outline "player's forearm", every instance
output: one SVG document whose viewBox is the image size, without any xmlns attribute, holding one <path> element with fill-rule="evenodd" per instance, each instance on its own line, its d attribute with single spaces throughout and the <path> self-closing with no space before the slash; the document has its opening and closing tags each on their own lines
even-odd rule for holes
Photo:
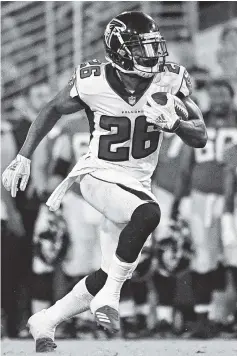
<svg viewBox="0 0 237 356">
<path fill-rule="evenodd" d="M 62 115 L 56 110 L 55 106 L 50 103 L 48 103 L 45 108 L 43 108 L 39 114 L 30 127 L 28 134 L 24 143 L 19 153 L 21 155 L 27 158 L 31 158 L 32 155 L 35 150 L 44 137 L 46 136 L 56 123 L 60 119 Z"/>
<path fill-rule="evenodd" d="M 202 119 L 195 119 L 195 120 L 183 121 L 181 121 L 179 126 L 175 133 L 181 138 L 183 142 L 189 146 L 196 148 L 201 148 L 205 147 L 207 140 L 207 134 L 206 127 Z"/>
</svg>

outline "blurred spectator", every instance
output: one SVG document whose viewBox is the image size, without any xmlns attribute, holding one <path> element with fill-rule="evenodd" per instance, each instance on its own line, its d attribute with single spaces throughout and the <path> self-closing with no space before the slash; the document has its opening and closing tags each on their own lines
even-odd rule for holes
<svg viewBox="0 0 237 356">
<path fill-rule="evenodd" d="M 216 318 L 217 311 L 213 310 L 211 303 L 212 294 L 214 290 L 224 291 L 226 279 L 225 269 L 223 269 L 223 246 L 225 243 L 221 234 L 221 219 L 223 212 L 224 168 L 223 155 L 226 148 L 230 143 L 237 143 L 237 114 L 233 104 L 233 97 L 234 93 L 230 84 L 222 79 L 210 81 L 208 88 L 210 99 L 210 109 L 206 115 L 205 120 L 207 127 L 208 137 L 208 141 L 204 149 L 195 149 L 185 146 L 182 154 L 180 175 L 177 181 L 175 199 L 173 204 L 172 213 L 173 220 L 177 218 L 178 211 L 177 207 L 188 186 L 191 184 L 191 202 L 190 221 L 191 231 L 195 252 L 192 262 L 192 281 L 193 291 L 195 298 L 195 312 L 197 313 L 198 321 L 192 336 L 196 337 L 205 338 L 213 336 L 213 332 L 217 331 L 210 320 Z M 229 261 L 224 261 L 227 265 Z M 222 319 L 221 322 L 227 322 Z"/>
<path fill-rule="evenodd" d="M 168 133 L 164 133 L 164 136 L 159 155 L 159 161 L 152 178 L 152 189 L 159 202 L 161 213 L 161 220 L 159 225 L 154 234 L 156 244 L 162 244 L 163 238 L 166 238 L 166 234 L 169 229 L 170 219 L 170 214 L 177 177 L 177 173 L 180 163 L 181 155 L 185 145 L 177 135 Z M 173 275 L 169 273 L 161 273 L 161 269 L 157 268 L 153 276 L 153 284 L 155 285 L 157 301 L 156 313 L 157 321 L 156 331 L 161 331 L 170 332 L 173 324 L 174 299 L 175 295 L 175 287 L 176 283 Z M 190 210 L 188 199 L 183 199 L 180 209 L 182 218 L 188 219 Z M 189 187 L 187 186 L 186 194 L 188 195 Z"/>
<path fill-rule="evenodd" d="M 174 332 L 175 326 L 174 327 L 175 322 L 174 318 L 175 312 L 175 304 L 185 305 L 184 299 L 186 303 L 186 311 L 191 303 L 190 296 L 181 294 L 177 295 L 177 282 L 187 272 L 190 266 L 190 261 L 193 254 L 192 252 L 189 223 L 184 219 L 180 219 L 176 222 L 171 222 L 165 226 L 162 230 L 158 230 L 158 239 L 155 244 L 154 249 L 154 254 L 155 266 L 152 278 L 156 293 L 156 306 L 157 322 L 154 331 L 159 333 L 164 336 Z M 176 301 L 181 300 L 181 299 L 182 299 L 182 303 Z"/>
<path fill-rule="evenodd" d="M 35 313 L 45 308 L 48 308 L 54 302 L 54 293 L 53 289 L 54 285 L 54 275 L 57 264 L 62 261 L 66 253 L 68 247 L 69 241 L 67 226 L 62 214 L 63 208 L 54 213 L 49 211 L 47 207 L 43 205 L 35 226 L 34 236 L 33 263 L 33 275 L 31 292 L 32 300 L 32 312 Z"/>
<path fill-rule="evenodd" d="M 14 80 L 20 76 L 20 70 L 19 66 L 15 63 L 14 59 L 9 54 L 9 47 L 7 52 L 6 49 L 7 47 L 2 46 L 2 52 L 1 54 L 2 60 L 1 64 L 2 68 L 1 74 L 2 72 L 2 79 L 3 83 L 4 83 L 10 80 Z M 19 40 L 19 30 L 17 29 L 16 22 L 14 18 L 9 16 L 6 16 L 2 18 L 1 25 L 1 33 L 5 32 L 5 36 L 8 40 L 12 47 L 14 43 L 15 49 L 18 49 L 21 44 Z"/>
<path fill-rule="evenodd" d="M 147 337 L 151 336 L 152 330 L 152 326 L 150 322 L 150 317 L 151 309 L 150 300 L 151 278 L 153 270 L 153 240 L 151 236 L 144 246 L 139 263 L 133 274 L 131 280 L 127 280 L 122 288 L 120 303 L 120 311 L 122 335 L 124 338 L 129 339 Z"/>
<path fill-rule="evenodd" d="M 67 253 L 62 265 L 62 269 L 65 280 L 66 293 L 72 289 L 75 284 L 85 277 L 89 273 L 97 269 L 100 263 L 101 254 L 99 245 L 98 230 L 98 225 L 101 218 L 101 214 L 88 204 L 83 198 L 78 184 L 74 184 L 65 197 L 64 204 L 64 217 L 68 225 L 68 229 L 70 238 L 70 245 Z M 51 178 L 58 181 L 62 180 L 78 160 L 79 158 L 87 153 L 90 138 L 89 131 L 88 121 L 84 114 L 80 114 L 80 118 L 78 122 L 78 116 L 69 116 L 61 127 L 61 131 L 55 143 L 53 150 L 54 156 L 52 157 L 53 161 L 52 174 Z M 85 312 L 82 316 L 72 319 L 65 327 L 64 334 L 78 335 L 85 331 L 90 331 L 92 318 L 90 312 Z M 93 330 L 94 326 L 92 322 Z"/>
<path fill-rule="evenodd" d="M 227 287 L 225 295 L 226 301 L 226 309 L 227 319 L 230 326 L 229 329 L 234 327 L 235 317 L 237 310 L 237 143 L 227 148 L 224 154 L 224 162 L 225 166 L 224 177 L 224 212 L 221 223 L 223 245 L 224 249 L 224 256 L 228 273 L 227 276 Z M 234 335 L 237 335 L 236 331 Z"/>
<path fill-rule="evenodd" d="M 10 123 L 4 120 L 1 124 L 1 174 L 7 166 L 15 157 L 17 152 L 17 148 L 15 142 L 12 127 Z M 25 232 L 23 224 L 22 218 L 16 204 L 16 201 L 11 197 L 10 193 L 5 190 L 6 189 L 1 189 L 1 198 L 5 205 L 7 210 L 7 215 L 9 218 L 9 229 L 18 236 L 23 236 Z"/>
<path fill-rule="evenodd" d="M 231 273 L 235 286 L 237 293 L 237 143 L 234 145 L 229 147 L 226 151 L 224 157 L 225 170 L 224 175 L 224 213 L 222 219 L 222 230 L 224 247 L 225 257 L 227 261 L 227 266 Z"/>
<path fill-rule="evenodd" d="M 210 74 L 208 69 L 195 65 L 194 65 L 190 67 L 189 66 L 188 71 L 191 77 L 193 90 L 193 98 L 194 100 L 200 108 L 203 114 L 207 112 L 209 110 L 210 102 L 207 87 L 210 80 Z"/>
<path fill-rule="evenodd" d="M 25 232 L 24 229 L 21 216 L 16 206 L 15 200 L 11 196 L 5 189 L 1 189 L 1 288 L 1 307 L 4 312 L 4 318 L 6 321 L 6 330 L 4 330 L 5 334 L 10 337 L 17 337 L 19 324 L 19 310 L 18 306 L 19 286 L 19 281 L 22 276 L 21 260 L 23 255 L 22 244 L 22 240 Z M 11 126 L 8 122 L 3 121 L 1 127 L 1 174 L 16 154 L 16 149 Z"/>
<path fill-rule="evenodd" d="M 230 78 L 234 75 L 236 78 L 237 70 L 237 25 L 232 24 L 234 25 L 230 25 L 224 26 L 221 34 L 220 41 L 220 47 L 217 52 L 217 56 L 219 63 L 220 64 L 224 74 Z"/>
<path fill-rule="evenodd" d="M 21 244 L 24 245 L 24 258 L 23 255 L 21 264 L 24 271 L 21 282 L 22 289 L 19 297 L 22 308 L 22 324 L 26 321 L 31 313 L 30 306 L 30 290 L 31 280 L 32 258 L 32 244 L 34 225 L 38 214 L 40 203 L 40 198 L 37 194 L 36 187 L 38 183 L 31 177 L 26 190 L 23 192 L 19 190 L 15 202 L 17 208 L 20 213 L 25 232 L 24 237 Z M 43 84 L 38 84 L 30 88 L 26 98 L 22 97 L 16 99 L 14 103 L 16 111 L 18 114 L 17 120 L 8 119 L 12 126 L 12 132 L 14 140 L 14 144 L 16 148 L 16 152 L 18 152 L 22 145 L 25 139 L 31 124 L 36 117 L 40 110 L 50 98 L 50 91 L 47 84 L 41 83 Z M 32 160 L 32 166 L 34 165 L 34 161 L 40 153 L 40 149 L 34 153 Z"/>
<path fill-rule="evenodd" d="M 25 96 L 21 96 L 16 98 L 13 103 L 16 111 L 18 115 L 17 120 L 8 120 L 12 123 L 17 147 L 17 151 L 19 150 L 24 142 L 26 136 L 28 132 L 30 126 L 43 106 L 50 100 L 51 96 L 50 89 L 48 85 L 44 83 L 40 83 L 42 84 L 37 84 L 29 88 Z"/>
<path fill-rule="evenodd" d="M 20 312 L 18 307 L 19 289 L 19 281 L 22 276 L 21 257 L 24 252 L 22 248 L 22 239 L 13 232 L 10 228 L 10 220 L 7 214 L 7 209 L 3 201 L 1 201 L 1 308 L 4 312 L 3 315 L 5 320 L 6 328 L 7 329 L 3 331 L 6 336 L 16 338 L 18 334 Z"/>
<path fill-rule="evenodd" d="M 177 52 L 179 59 L 179 63 L 185 66 L 187 69 L 193 66 L 196 61 L 195 58 L 195 50 L 192 36 L 188 29 L 181 29 L 183 30 L 177 32 L 176 35 L 175 40 L 178 45 L 177 48 Z"/>
<path fill-rule="evenodd" d="M 234 89 L 235 95 L 235 105 L 237 109 L 237 25 L 235 24 L 223 26 L 223 29 L 220 37 L 219 48 L 217 51 L 217 59 L 220 66 L 221 66 L 223 78 L 229 80 Z"/>
</svg>

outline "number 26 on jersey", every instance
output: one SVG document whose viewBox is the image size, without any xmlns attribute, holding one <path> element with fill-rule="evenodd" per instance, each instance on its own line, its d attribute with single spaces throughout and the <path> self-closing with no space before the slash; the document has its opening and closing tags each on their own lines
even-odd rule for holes
<svg viewBox="0 0 237 356">
<path fill-rule="evenodd" d="M 130 147 L 124 145 L 131 140 L 131 156 L 135 159 L 139 159 L 144 158 L 156 151 L 159 143 L 160 132 L 154 130 L 154 126 L 148 123 L 145 116 L 138 116 L 135 121 L 134 131 L 131 138 L 131 122 L 128 117 L 111 117 L 102 115 L 100 119 L 100 127 L 111 132 L 117 131 L 108 135 L 101 135 L 99 142 L 98 158 L 109 161 L 113 161 L 116 162 L 129 160 L 130 154 Z M 112 145 L 119 145 L 116 148 Z"/>
</svg>

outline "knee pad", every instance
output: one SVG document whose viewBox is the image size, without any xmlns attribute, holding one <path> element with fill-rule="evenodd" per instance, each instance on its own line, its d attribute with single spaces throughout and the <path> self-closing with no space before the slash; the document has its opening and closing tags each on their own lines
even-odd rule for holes
<svg viewBox="0 0 237 356">
<path fill-rule="evenodd" d="M 107 273 L 106 273 L 101 269 L 98 270 L 92 273 L 87 277 L 85 281 L 86 287 L 89 293 L 94 296 L 102 289 L 107 279 Z"/>
<path fill-rule="evenodd" d="M 152 203 L 146 203 L 141 205 L 136 209 L 135 210 L 132 215 L 131 220 L 137 223 L 139 222 L 145 224 L 145 226 L 149 231 L 149 235 L 153 232 L 158 225 L 160 221 L 161 213 L 159 205 L 156 203 L 150 202 Z"/>
<path fill-rule="evenodd" d="M 152 233 L 159 223 L 160 219 L 160 209 L 158 204 L 154 203 L 145 203 L 136 208 L 132 215 L 130 222 L 128 223 L 122 231 L 119 238 L 119 244 L 115 253 L 125 261 L 130 263 L 134 262 L 137 258 L 143 247 L 149 235 Z"/>
</svg>

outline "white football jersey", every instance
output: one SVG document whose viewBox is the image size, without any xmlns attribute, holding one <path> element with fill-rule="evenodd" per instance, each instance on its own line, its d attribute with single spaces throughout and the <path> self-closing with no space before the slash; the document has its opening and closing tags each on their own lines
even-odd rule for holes
<svg viewBox="0 0 237 356">
<path fill-rule="evenodd" d="M 163 133 L 157 130 L 154 125 L 147 122 L 143 110 L 147 95 L 150 91 L 155 92 L 168 92 L 175 95 L 180 92 L 183 97 L 190 95 L 191 91 L 190 79 L 185 67 L 172 63 L 167 63 L 165 67 L 165 71 L 156 75 L 148 87 L 141 87 L 130 93 L 126 90 L 116 74 L 116 69 L 110 64 L 94 60 L 79 66 L 75 69 L 74 84 L 70 92 L 71 97 L 78 97 L 83 101 L 86 113 L 89 121 L 91 137 L 89 148 L 89 152 L 84 162 L 80 161 L 73 170 L 75 175 L 80 173 L 81 168 L 89 167 L 94 171 L 100 168 L 111 169 L 118 172 L 123 172 L 142 182 L 149 182 L 158 161 L 159 148 L 161 144 Z"/>
</svg>

